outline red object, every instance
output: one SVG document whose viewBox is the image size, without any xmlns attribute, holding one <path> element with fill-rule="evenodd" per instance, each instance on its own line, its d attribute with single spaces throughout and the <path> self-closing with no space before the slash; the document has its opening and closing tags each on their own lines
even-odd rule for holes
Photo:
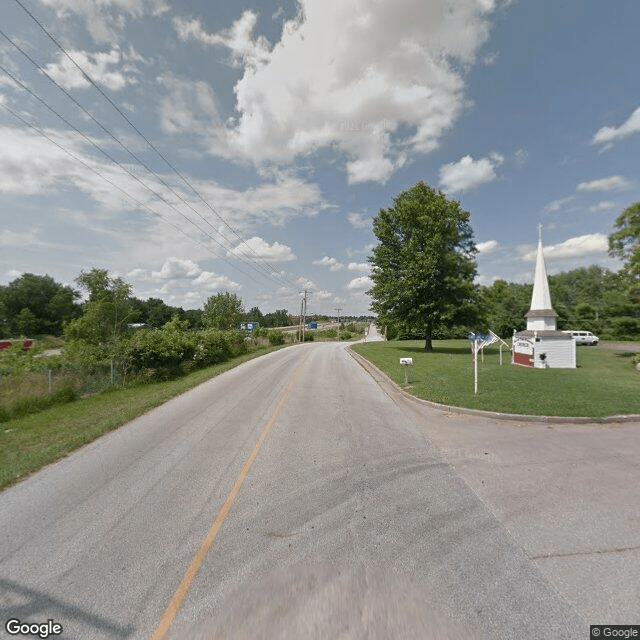
<svg viewBox="0 0 640 640">
<path fill-rule="evenodd" d="M 527 366 L 533 366 L 533 356 L 529 354 L 525 354 L 516 352 L 514 352 L 514 363 Z"/>
<path fill-rule="evenodd" d="M 0 341 L 0 349 L 5 349 L 11 347 L 12 345 L 15 341 L 11 340 L 2 340 L 4 341 Z M 23 348 L 29 348 L 34 345 L 34 340 L 30 339 L 25 339 L 23 343 Z"/>
</svg>

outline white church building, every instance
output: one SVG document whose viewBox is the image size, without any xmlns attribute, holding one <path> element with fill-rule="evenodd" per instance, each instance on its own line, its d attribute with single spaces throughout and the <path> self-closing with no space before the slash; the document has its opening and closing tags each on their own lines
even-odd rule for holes
<svg viewBox="0 0 640 640">
<path fill-rule="evenodd" d="M 524 331 L 514 332 L 512 345 L 513 363 L 520 365 L 541 368 L 576 368 L 576 343 L 571 334 L 556 330 L 556 314 L 552 307 L 543 251 L 542 238 L 540 227 L 532 297 L 530 309 L 526 315 L 527 327 Z"/>
</svg>

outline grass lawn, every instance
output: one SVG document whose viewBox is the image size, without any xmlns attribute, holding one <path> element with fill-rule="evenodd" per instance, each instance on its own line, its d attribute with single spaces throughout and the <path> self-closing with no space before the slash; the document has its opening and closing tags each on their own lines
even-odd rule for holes
<svg viewBox="0 0 640 640">
<path fill-rule="evenodd" d="M 67 455 L 71 452 L 157 406 L 211 378 L 246 361 L 282 347 L 267 347 L 238 357 L 224 363 L 194 372 L 177 380 L 125 388 L 118 388 L 81 400 L 57 406 L 39 413 L 0 424 L 0 490 L 15 483 L 34 471 Z"/>
<path fill-rule="evenodd" d="M 503 347 L 503 366 L 499 365 L 499 352 L 495 344 L 485 350 L 484 363 L 478 356 L 478 396 L 474 395 L 473 360 L 468 342 L 463 340 L 434 341 L 434 352 L 424 353 L 424 341 L 395 341 L 356 344 L 351 348 L 369 360 L 407 391 L 420 398 L 448 405 L 508 413 L 537 415 L 597 417 L 626 414 L 640 414 L 640 372 L 636 371 L 631 362 L 633 353 L 616 351 L 602 346 L 577 348 L 578 367 L 574 369 L 536 369 L 510 365 L 510 351 Z M 405 385 L 404 368 L 399 363 L 400 357 L 412 357 L 414 365 L 409 368 L 409 385 Z"/>
</svg>

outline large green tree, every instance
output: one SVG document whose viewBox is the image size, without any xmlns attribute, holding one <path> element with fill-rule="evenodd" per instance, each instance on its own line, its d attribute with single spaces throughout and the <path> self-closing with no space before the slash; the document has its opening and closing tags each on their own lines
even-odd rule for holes
<svg viewBox="0 0 640 640">
<path fill-rule="evenodd" d="M 615 221 L 614 226 L 616 230 L 613 234 L 609 236 L 609 252 L 612 257 L 622 258 L 625 262 L 625 267 L 632 276 L 640 277 L 640 201 L 626 208 Z"/>
<path fill-rule="evenodd" d="M 209 297 L 205 305 L 202 320 L 205 327 L 223 330 L 233 329 L 244 317 L 244 310 L 241 298 L 235 294 L 226 291 Z"/>
<path fill-rule="evenodd" d="M 76 279 L 77 284 L 88 292 L 88 298 L 83 305 L 83 315 L 67 324 L 65 328 L 65 334 L 68 339 L 84 347 L 83 353 L 86 358 L 96 360 L 112 357 L 123 334 L 127 332 L 128 324 L 133 322 L 135 310 L 131 300 L 131 286 L 118 277 L 111 277 L 105 269 L 94 268 L 87 272 L 82 271 Z"/>
<path fill-rule="evenodd" d="M 381 209 L 373 221 L 373 230 L 379 241 L 371 257 L 373 286 L 368 292 L 373 300 L 371 307 L 383 322 L 390 322 L 409 331 L 419 331 L 425 338 L 425 351 L 431 351 L 434 332 L 442 326 L 460 323 L 473 323 L 475 287 L 473 283 L 476 273 L 476 249 L 469 220 L 470 214 L 462 209 L 458 201 L 447 199 L 444 194 L 421 182 L 398 195 L 390 208 Z"/>
<path fill-rule="evenodd" d="M 4 325 L 3 332 L 12 335 L 52 334 L 57 336 L 62 333 L 64 323 L 81 314 L 80 306 L 75 302 L 79 295 L 74 289 L 56 282 L 52 277 L 25 273 L 6 286 L 0 287 L 0 324 Z"/>
</svg>

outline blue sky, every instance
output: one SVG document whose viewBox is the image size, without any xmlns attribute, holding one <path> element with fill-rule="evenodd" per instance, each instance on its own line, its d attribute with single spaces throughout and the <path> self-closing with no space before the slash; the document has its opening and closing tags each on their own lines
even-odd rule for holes
<svg viewBox="0 0 640 640">
<path fill-rule="evenodd" d="M 422 180 L 455 198 L 470 212 L 478 253 L 478 282 L 489 284 L 497 278 L 520 282 L 532 281 L 538 223 L 542 224 L 549 273 L 597 264 L 617 270 L 622 265 L 607 256 L 607 237 L 617 216 L 640 197 L 640 80 L 637 39 L 640 5 L 636 0 L 572 0 L 560 3 L 495 0 L 273 0 L 226 3 L 215 0 L 4 0 L 0 13 L 0 209 L 0 283 L 7 283 L 25 272 L 49 275 L 70 285 L 81 269 L 105 268 L 132 284 L 138 298 L 159 297 L 174 305 L 197 309 L 217 291 L 230 290 L 241 296 L 246 308 L 298 310 L 300 290 L 309 289 L 309 313 L 368 313 L 368 256 L 375 241 L 370 220 L 399 193 Z M 58 47 L 28 14 L 32 15 L 62 47 Z M 80 66 L 102 93 L 78 71 Z"/>
</svg>

